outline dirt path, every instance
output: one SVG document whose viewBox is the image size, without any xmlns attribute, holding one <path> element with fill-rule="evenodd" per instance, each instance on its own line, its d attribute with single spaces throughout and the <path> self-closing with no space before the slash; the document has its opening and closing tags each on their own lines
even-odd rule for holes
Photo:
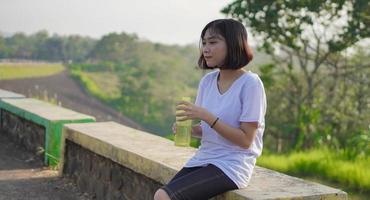
<svg viewBox="0 0 370 200">
<path fill-rule="evenodd" d="M 13 143 L 9 141 L 9 139 L 0 133 L 0 200 L 87 200 L 93 198 L 85 194 L 80 193 L 75 185 L 69 179 L 58 177 L 56 171 L 50 170 L 42 165 L 42 163 L 38 160 L 34 160 L 32 154 L 21 149 Z"/>
<path fill-rule="evenodd" d="M 63 71 L 62 73 L 47 77 L 35 78 L 12 80 L 0 80 L 0 88 L 22 94 L 28 97 L 37 96 L 43 96 L 46 92 L 49 99 L 57 97 L 58 101 L 62 102 L 62 106 L 84 114 L 95 116 L 98 121 L 114 121 L 137 129 L 144 130 L 141 126 L 108 106 L 105 105 L 95 98 L 90 96 L 78 83 L 69 76 L 67 71 Z"/>
</svg>

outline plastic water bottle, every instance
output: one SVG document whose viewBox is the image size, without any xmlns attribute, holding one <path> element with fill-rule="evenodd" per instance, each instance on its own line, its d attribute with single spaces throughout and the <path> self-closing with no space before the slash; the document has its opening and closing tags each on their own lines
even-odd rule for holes
<svg viewBox="0 0 370 200">
<path fill-rule="evenodd" d="M 186 146 L 190 146 L 191 137 L 192 121 L 193 120 L 178 121 L 178 119 L 176 116 L 176 132 L 174 140 L 176 146 L 181 146 L 185 147 Z M 179 100 L 190 102 L 190 97 L 181 97 Z M 176 111 L 176 113 L 182 112 L 184 111 Z M 179 118 L 181 118 L 180 116 Z"/>
</svg>

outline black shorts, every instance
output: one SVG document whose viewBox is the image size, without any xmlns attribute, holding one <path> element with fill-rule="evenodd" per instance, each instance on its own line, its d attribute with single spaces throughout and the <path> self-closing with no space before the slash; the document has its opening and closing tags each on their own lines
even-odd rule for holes
<svg viewBox="0 0 370 200">
<path fill-rule="evenodd" d="M 179 171 L 172 179 L 169 183 L 161 188 L 161 189 L 165 190 L 171 199 L 172 200 L 206 200 L 230 190 L 238 189 L 237 185 L 225 174 L 218 168 L 211 164 L 204 167 L 196 167 L 184 168 Z"/>
</svg>

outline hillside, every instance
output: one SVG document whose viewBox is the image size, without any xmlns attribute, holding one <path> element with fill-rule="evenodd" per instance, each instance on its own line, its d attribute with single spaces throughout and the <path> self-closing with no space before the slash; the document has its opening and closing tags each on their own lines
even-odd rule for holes
<svg viewBox="0 0 370 200">
<path fill-rule="evenodd" d="M 95 98 L 91 96 L 75 81 L 70 77 L 67 71 L 63 71 L 62 73 L 46 77 L 11 80 L 0 80 L 0 88 L 11 91 L 23 94 L 29 97 L 34 97 L 47 95 L 49 99 L 56 98 L 58 102 L 61 102 L 62 106 L 85 114 L 95 116 L 98 121 L 114 121 L 134 128 L 144 130 L 141 126 L 108 106 L 105 105 Z"/>
</svg>

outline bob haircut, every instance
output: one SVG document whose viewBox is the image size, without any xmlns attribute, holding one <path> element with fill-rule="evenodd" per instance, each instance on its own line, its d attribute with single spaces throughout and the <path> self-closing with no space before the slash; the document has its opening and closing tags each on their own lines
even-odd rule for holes
<svg viewBox="0 0 370 200">
<path fill-rule="evenodd" d="M 227 46 L 227 54 L 223 66 L 217 66 L 217 68 L 224 69 L 231 69 L 236 70 L 244 67 L 253 59 L 253 55 L 252 51 L 247 42 L 247 32 L 243 24 L 235 20 L 231 19 L 220 19 L 209 22 L 204 28 L 201 33 L 199 48 L 202 49 L 202 41 L 207 30 L 211 31 L 213 34 L 220 35 L 224 38 Z M 202 69 L 214 69 L 214 68 L 207 66 L 202 50 L 201 50 L 201 54 L 198 60 L 198 66 Z"/>
</svg>

